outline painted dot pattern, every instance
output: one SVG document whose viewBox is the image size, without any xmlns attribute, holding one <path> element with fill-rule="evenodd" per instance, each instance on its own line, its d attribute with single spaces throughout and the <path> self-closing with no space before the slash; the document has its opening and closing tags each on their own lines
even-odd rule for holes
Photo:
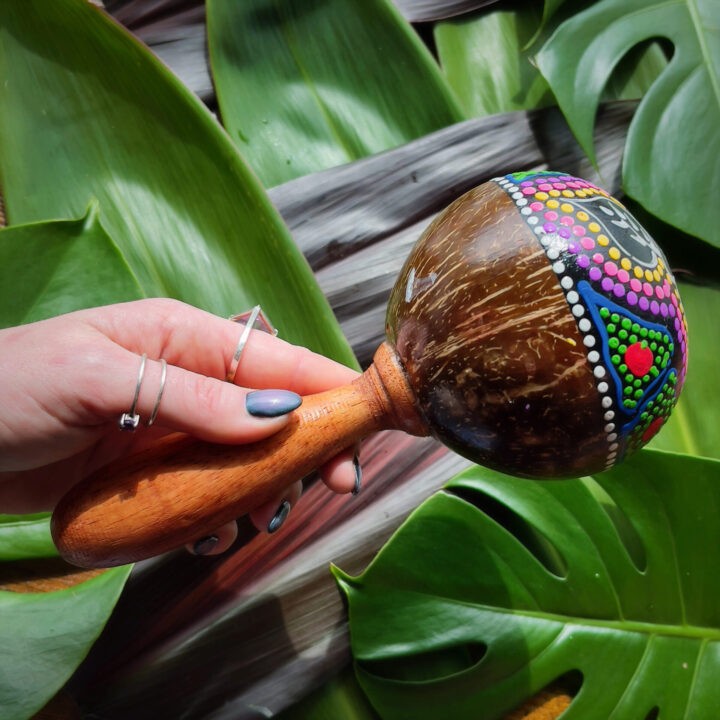
<svg viewBox="0 0 720 720">
<path fill-rule="evenodd" d="M 606 466 L 610 467 L 651 439 L 668 418 L 683 385 L 687 369 L 687 325 L 675 280 L 659 247 L 623 205 L 592 183 L 560 172 L 543 171 L 511 174 L 494 180 L 512 199 L 528 226 L 536 235 L 558 279 L 583 340 L 598 390 L 599 411 L 603 413 L 608 450 Z"/>
</svg>

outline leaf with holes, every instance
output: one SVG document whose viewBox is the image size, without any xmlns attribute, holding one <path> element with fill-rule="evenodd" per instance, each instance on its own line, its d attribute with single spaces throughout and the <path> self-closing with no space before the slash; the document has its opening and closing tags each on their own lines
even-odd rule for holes
<svg viewBox="0 0 720 720">
<path fill-rule="evenodd" d="M 720 150 L 720 4 L 715 0 L 601 0 L 562 24 L 539 53 L 537 60 L 573 130 L 586 151 L 592 155 L 594 118 L 603 89 L 617 64 L 634 47 L 650 39 L 665 38 L 675 47 L 671 61 L 641 102 L 628 137 L 623 174 L 625 190 L 650 211 L 673 225 L 716 245 L 720 245 L 720 232 L 713 203 L 720 181 L 720 167 L 716 161 Z"/>
<path fill-rule="evenodd" d="M 477 467 L 463 473 L 416 511 L 361 576 L 354 578 L 335 572 L 349 603 L 351 635 L 359 680 L 382 718 L 497 718 L 560 677 L 581 686 L 563 720 L 638 719 L 653 717 L 711 718 L 720 704 L 720 621 L 717 526 L 720 509 L 720 461 L 645 450 L 610 472 L 582 480 L 533 483 Z"/>
</svg>

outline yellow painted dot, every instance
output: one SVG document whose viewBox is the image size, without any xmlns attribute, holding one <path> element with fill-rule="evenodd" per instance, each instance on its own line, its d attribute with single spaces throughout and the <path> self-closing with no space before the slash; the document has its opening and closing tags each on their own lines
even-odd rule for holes
<svg viewBox="0 0 720 720">
<path fill-rule="evenodd" d="M 564 213 L 572 213 L 573 211 L 573 207 L 571 204 L 567 203 L 562 203 L 560 206 L 561 211 Z"/>
<path fill-rule="evenodd" d="M 562 195 L 567 198 L 575 197 L 574 196 L 574 194 L 572 190 L 567 190 L 567 189 L 562 191 Z"/>
<path fill-rule="evenodd" d="M 556 209 L 558 208 L 560 204 L 557 200 L 553 199 L 551 199 L 546 202 L 548 208 L 552 209 Z"/>
<path fill-rule="evenodd" d="M 601 229 L 600 225 L 599 224 L 595 222 L 591 222 L 588 226 L 589 231 L 596 233 L 600 231 Z"/>
<path fill-rule="evenodd" d="M 583 190 L 581 189 L 576 192 L 577 197 L 583 198 L 587 196 L 586 195 L 587 193 Z"/>
<path fill-rule="evenodd" d="M 579 221 L 584 222 L 586 222 L 589 218 L 588 214 L 583 211 L 581 211 L 577 213 L 577 217 Z"/>
<path fill-rule="evenodd" d="M 653 280 L 653 273 L 648 269 L 646 269 L 644 275 L 645 275 L 645 279 L 649 282 Z"/>
<path fill-rule="evenodd" d="M 536 200 L 544 201 L 548 199 L 548 194 L 544 192 L 537 192 L 534 196 Z"/>
<path fill-rule="evenodd" d="M 606 235 L 602 234 L 598 236 L 597 241 L 599 245 L 603 246 L 607 246 L 609 243 L 609 239 Z"/>
<path fill-rule="evenodd" d="M 656 282 L 660 282 L 661 278 L 660 272 L 657 269 L 653 271 L 652 275 Z"/>
<path fill-rule="evenodd" d="M 641 279 L 642 279 L 643 275 L 643 271 L 641 267 L 637 266 L 635 266 L 633 270 L 633 272 L 636 278 Z"/>
<path fill-rule="evenodd" d="M 631 269 L 632 265 L 631 261 L 627 258 L 622 258 L 621 263 L 621 267 L 627 271 Z"/>
<path fill-rule="evenodd" d="M 608 253 L 612 260 L 618 260 L 620 257 L 620 251 L 615 247 L 613 247 L 609 249 Z"/>
<path fill-rule="evenodd" d="M 549 195 L 553 197 L 559 197 L 560 195 L 561 194 L 559 190 L 554 189 L 549 191 Z"/>
</svg>

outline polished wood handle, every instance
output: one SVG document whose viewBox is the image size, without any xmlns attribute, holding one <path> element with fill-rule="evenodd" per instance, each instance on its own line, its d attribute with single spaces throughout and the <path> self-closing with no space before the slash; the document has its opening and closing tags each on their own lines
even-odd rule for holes
<svg viewBox="0 0 720 720">
<path fill-rule="evenodd" d="M 198 539 L 277 496 L 293 482 L 305 476 L 344 449 L 380 429 L 400 428 L 417 435 L 427 434 L 415 408 L 414 399 L 393 350 L 385 344 L 376 352 L 375 363 L 352 384 L 305 398 L 300 408 L 292 413 L 289 424 L 278 433 L 262 441 L 245 445 L 223 445 L 206 443 L 183 435 L 168 436 L 154 446 L 98 471 L 74 487 L 61 500 L 53 514 L 51 526 L 56 546 L 67 561 L 83 567 L 107 567 L 129 563 L 163 553 Z"/>
</svg>

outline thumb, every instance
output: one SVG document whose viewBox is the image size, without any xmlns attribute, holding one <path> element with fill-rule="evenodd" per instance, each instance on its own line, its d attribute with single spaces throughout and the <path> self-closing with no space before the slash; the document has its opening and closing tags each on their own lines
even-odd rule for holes
<svg viewBox="0 0 720 720">
<path fill-rule="evenodd" d="M 244 443 L 259 440 L 275 433 L 287 424 L 290 412 L 300 406 L 302 398 L 294 392 L 278 389 L 251 391 L 221 380 L 196 373 L 159 361 L 147 359 L 140 379 L 141 357 L 128 352 L 135 360 L 123 366 L 135 367 L 135 374 L 122 384 L 118 383 L 118 400 L 122 392 L 125 411 L 129 408 L 134 393 L 141 379 L 135 413 L 140 414 L 140 423 L 145 424 L 154 414 L 154 424 L 169 430 L 184 432 L 206 441 L 224 443 Z"/>
</svg>

